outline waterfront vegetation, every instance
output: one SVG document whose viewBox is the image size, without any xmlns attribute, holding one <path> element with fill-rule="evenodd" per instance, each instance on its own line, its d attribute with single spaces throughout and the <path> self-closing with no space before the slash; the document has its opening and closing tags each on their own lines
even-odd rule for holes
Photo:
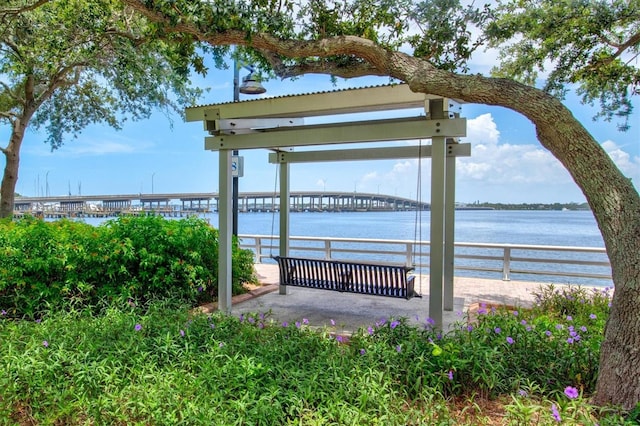
<svg viewBox="0 0 640 426">
<path fill-rule="evenodd" d="M 118 301 L 135 299 L 140 302 L 161 298 L 191 304 L 211 302 L 217 294 L 218 244 L 218 232 L 204 220 L 193 217 L 181 220 L 168 220 L 156 215 L 119 217 L 95 227 L 78 221 L 64 220 L 49 222 L 31 217 L 0 222 L 0 304 L 10 317 L 38 319 L 44 312 L 69 307 L 82 310 L 88 308 L 100 309 Z M 242 293 L 244 282 L 253 282 L 253 253 L 249 250 L 241 250 L 234 239 L 233 250 L 233 293 Z"/>
<path fill-rule="evenodd" d="M 239 317 L 196 313 L 172 300 L 113 305 L 96 313 L 90 309 L 51 310 L 34 320 L 9 318 L 3 310 L 0 329 L 0 424 L 144 424 L 167 425 L 183 424 L 230 425 L 239 424 L 358 425 L 478 425 L 536 424 L 607 425 L 634 424 L 632 415 L 589 405 L 597 374 L 598 351 L 608 310 L 608 291 L 591 292 L 577 287 L 564 292 L 546 287 L 532 310 L 481 307 L 472 318 L 462 318 L 456 328 L 444 335 L 432 329 L 428 318 L 421 327 L 409 326 L 404 319 L 387 318 L 350 336 L 342 335 L 340 326 L 316 328 L 302 316 L 296 323 L 280 323 L 264 312 Z"/>
<path fill-rule="evenodd" d="M 207 315 L 191 308 L 209 298 L 215 277 L 217 233 L 201 219 L 167 220 L 158 217 L 119 218 L 97 227 L 69 221 L 48 223 L 30 218 L 2 224 L 0 265 L 0 425 L 81 424 L 178 424 L 419 425 L 596 424 L 605 425 L 634 424 L 638 415 L 590 405 L 598 372 L 599 351 L 610 304 L 610 289 L 593 290 L 577 287 L 539 287 L 533 309 L 480 306 L 445 334 L 433 329 L 430 318 L 418 318 L 421 326 L 409 325 L 405 318 L 384 318 L 348 336 L 339 325 L 316 327 L 301 315 L 295 323 L 280 323 L 266 311 L 241 316 Z M 235 249 L 234 258 L 241 267 L 233 272 L 238 285 L 253 278 L 251 253 Z"/>
</svg>

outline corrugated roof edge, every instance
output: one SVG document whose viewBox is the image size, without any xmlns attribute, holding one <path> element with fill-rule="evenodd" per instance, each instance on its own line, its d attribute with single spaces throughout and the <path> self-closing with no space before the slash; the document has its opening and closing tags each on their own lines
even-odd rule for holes
<svg viewBox="0 0 640 426">
<path fill-rule="evenodd" d="M 334 93 L 355 90 L 360 90 L 383 87 L 389 87 L 407 85 L 406 83 L 394 83 L 392 84 L 385 84 L 365 86 L 359 87 L 345 88 L 333 90 L 329 90 L 285 95 L 259 97 L 251 99 L 246 99 L 238 101 L 230 101 L 218 103 L 214 103 L 190 106 L 185 108 L 186 109 L 209 107 L 236 103 L 241 102 L 239 103 L 253 102 L 268 99 L 278 99 L 319 94 Z"/>
</svg>

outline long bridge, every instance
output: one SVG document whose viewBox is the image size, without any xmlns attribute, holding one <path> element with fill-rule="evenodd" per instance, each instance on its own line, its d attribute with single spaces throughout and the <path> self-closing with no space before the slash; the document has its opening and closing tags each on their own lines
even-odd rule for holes
<svg viewBox="0 0 640 426">
<path fill-rule="evenodd" d="M 81 195 L 30 197 L 16 197 L 14 204 L 14 215 L 19 216 L 27 213 L 52 217 L 77 216 L 110 216 L 120 214 L 137 214 L 151 212 L 167 215 L 178 215 L 218 211 L 218 193 L 181 193 L 145 194 L 106 195 Z M 382 211 L 429 210 L 429 203 L 390 195 L 354 192 L 308 191 L 291 191 L 290 196 L 290 210 L 296 212 L 308 211 L 313 212 L 327 211 L 336 212 L 359 211 Z M 268 192 L 241 192 L 238 197 L 238 212 L 270 212 L 279 210 L 280 197 L 278 193 Z"/>
</svg>

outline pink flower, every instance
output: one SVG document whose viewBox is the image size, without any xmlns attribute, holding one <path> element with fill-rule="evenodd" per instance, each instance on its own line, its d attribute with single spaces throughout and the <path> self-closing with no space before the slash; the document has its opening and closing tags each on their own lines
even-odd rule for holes
<svg viewBox="0 0 640 426">
<path fill-rule="evenodd" d="M 570 399 L 574 399 L 578 397 L 579 396 L 579 392 L 578 391 L 575 387 L 567 386 L 564 391 L 564 394 Z"/>
<path fill-rule="evenodd" d="M 562 419 L 555 404 L 552 404 L 552 405 L 551 409 L 553 418 L 558 422 L 561 422 L 562 420 Z"/>
</svg>

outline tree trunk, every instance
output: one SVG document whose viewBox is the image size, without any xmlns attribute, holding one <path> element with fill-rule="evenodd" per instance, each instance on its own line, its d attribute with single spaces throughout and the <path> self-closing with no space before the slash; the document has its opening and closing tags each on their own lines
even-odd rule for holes
<svg viewBox="0 0 640 426">
<path fill-rule="evenodd" d="M 15 196 L 15 189 L 17 184 L 20 158 L 20 148 L 24 137 L 26 126 L 26 120 L 19 120 L 14 123 L 8 146 L 3 151 L 6 162 L 2 181 L 0 185 L 0 218 L 10 218 L 13 216 Z"/>
<path fill-rule="evenodd" d="M 640 197 L 630 180 L 624 176 L 603 149 L 560 101 L 535 88 L 509 80 L 487 78 L 476 76 L 461 76 L 440 72 L 427 65 L 423 73 L 417 72 L 418 78 L 409 79 L 413 90 L 461 99 L 469 102 L 503 106 L 521 113 L 530 119 L 535 125 L 539 141 L 565 166 L 587 199 L 603 237 L 610 262 L 615 289 L 600 356 L 599 373 L 594 402 L 599 405 L 612 404 L 631 410 L 640 400 Z"/>
</svg>

